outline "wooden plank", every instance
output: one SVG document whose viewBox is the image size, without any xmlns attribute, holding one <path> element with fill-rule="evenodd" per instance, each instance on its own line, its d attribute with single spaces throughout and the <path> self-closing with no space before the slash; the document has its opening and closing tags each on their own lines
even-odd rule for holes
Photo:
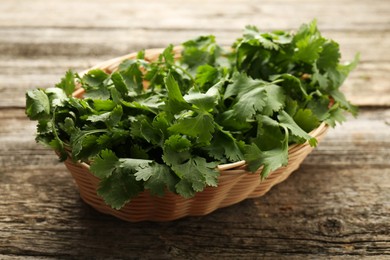
<svg viewBox="0 0 390 260">
<path fill-rule="evenodd" d="M 225 29 L 217 30 L 204 28 L 201 30 L 190 29 L 178 31 L 172 28 L 170 30 L 119 28 L 101 30 L 97 28 L 14 28 L 4 29 L 0 27 L 0 53 L 4 54 L 1 60 L 9 60 L 28 57 L 40 58 L 44 57 L 49 58 L 66 57 L 69 59 L 76 59 L 81 57 L 89 59 L 98 56 L 104 56 L 111 57 L 125 54 L 126 53 L 149 48 L 160 48 L 172 44 L 176 45 L 201 35 L 207 35 L 211 34 L 215 35 L 218 43 L 222 45 L 226 45 L 230 46 L 236 39 L 242 36 L 244 26 L 233 31 Z M 390 43 L 389 37 L 390 31 L 384 31 L 379 32 L 371 31 L 324 31 L 320 28 L 324 36 L 337 41 L 340 45 L 343 60 L 351 60 L 358 51 L 362 53 L 361 58 L 363 62 L 372 62 L 374 61 L 385 62 L 390 60 L 390 54 L 386 52 L 386 48 Z M 115 44 L 111 43 L 110 39 L 115 39 Z M 298 26 L 293 28 L 294 31 L 298 30 Z M 374 46 L 370 49 L 366 46 Z"/>
<path fill-rule="evenodd" d="M 390 10 L 388 2 L 380 0 L 372 0 L 369 5 L 363 0 L 358 1 L 346 0 L 339 1 L 335 0 L 323 1 L 319 0 L 281 1 L 263 1 L 259 2 L 250 0 L 241 1 L 229 0 L 203 1 L 193 0 L 182 2 L 175 0 L 161 2 L 156 0 L 145 2 L 120 0 L 108 4 L 103 0 L 82 2 L 74 0 L 64 2 L 52 0 L 50 5 L 44 0 L 38 0 L 33 2 L 25 0 L 3 0 L 0 9 L 1 16 L 0 21 L 1 27 L 65 27 L 126 28 L 130 27 L 135 28 L 171 29 L 186 30 L 190 28 L 203 29 L 240 29 L 249 22 L 262 25 L 266 28 L 294 28 L 302 23 L 317 18 L 325 27 L 335 29 L 384 30 L 388 29 L 389 18 L 388 14 Z"/>
<path fill-rule="evenodd" d="M 34 33 L 37 43 L 28 43 L 31 35 L 14 40 L 10 34 L 0 40 L 0 52 L 9 53 L 0 58 L 0 107 L 24 107 L 24 94 L 26 89 L 38 87 L 49 87 L 57 83 L 67 69 L 71 68 L 75 70 L 80 71 L 92 66 L 99 61 L 104 60 L 130 52 L 142 49 L 142 41 L 118 37 L 118 44 L 114 47 L 107 46 L 99 34 L 89 32 L 93 35 L 90 42 L 77 41 L 84 31 L 76 31 L 73 39 L 66 43 L 58 43 L 58 39 L 66 38 L 67 34 L 71 35 L 73 30 L 54 33 L 49 37 L 38 38 L 42 34 L 39 30 Z M 390 42 L 381 38 L 390 39 L 388 32 L 374 35 L 370 34 L 347 33 L 349 34 L 334 33 L 332 38 L 340 42 L 343 60 L 351 59 L 356 52 L 362 51 L 361 63 L 353 73 L 345 84 L 344 90 L 350 100 L 358 105 L 367 106 L 377 105 L 382 106 L 390 105 L 390 87 L 387 83 L 390 79 L 390 62 L 386 51 Z M 157 38 L 148 31 L 142 31 L 139 39 L 152 38 L 146 45 L 146 48 L 165 46 L 171 41 L 182 42 L 190 34 L 199 35 L 194 32 L 185 32 L 179 36 L 171 32 L 167 38 L 161 34 Z M 225 33 L 223 39 L 230 37 L 237 37 L 239 33 Z M 116 38 L 115 35 L 122 35 L 117 32 L 109 35 L 110 38 Z M 375 42 L 379 43 L 376 47 L 367 49 L 366 46 L 373 46 Z M 164 43 L 157 43 L 160 38 L 165 38 Z M 5 32 L 0 30 L 0 35 Z M 337 38 L 342 39 L 341 43 Z"/>
<path fill-rule="evenodd" d="M 91 1 L 1 0 L 0 9 L 0 221 L 0 259 L 258 259 L 390 259 L 390 253 L 390 133 L 390 57 L 389 46 L 390 2 L 381 0 L 287 0 L 273 1 L 239 0 L 138 1 L 118 0 L 109 2 L 102 0 Z M 72 178 L 53 152 L 34 142 L 35 123 L 28 120 L 24 114 L 24 92 L 29 88 L 53 86 L 68 68 L 80 71 L 102 60 L 140 49 L 165 46 L 169 43 L 176 44 L 201 34 L 215 34 L 221 44 L 228 44 L 239 35 L 246 24 L 256 24 L 263 30 L 294 29 L 316 17 L 323 34 L 340 42 L 344 60 L 351 59 L 356 52 L 361 52 L 361 62 L 343 87 L 347 97 L 362 107 L 360 116 L 330 131 L 323 141 L 292 176 L 261 198 L 248 200 L 203 217 L 194 217 L 166 223 L 127 223 L 99 213 L 82 202 Z"/>
<path fill-rule="evenodd" d="M 243 27 L 249 23 L 258 25 L 266 30 L 279 29 L 295 29 L 303 22 L 308 22 L 314 17 L 318 18 L 320 28 L 326 36 L 340 42 L 344 60 L 352 59 L 356 52 L 361 52 L 361 64 L 346 83 L 344 90 L 351 101 L 362 106 L 386 106 L 390 105 L 389 66 L 390 54 L 387 49 L 390 43 L 388 30 L 390 5 L 385 1 L 375 1 L 368 5 L 363 1 L 310 1 L 306 0 L 296 1 L 264 1 L 260 4 L 250 0 L 240 1 L 231 0 L 227 2 L 220 0 L 210 2 L 188 1 L 179 4 L 174 0 L 167 1 L 162 4 L 155 0 L 147 4 L 120 0 L 107 6 L 103 0 L 91 2 L 82 2 L 74 0 L 65 2 L 54 1 L 49 5 L 42 0 L 32 2 L 24 0 L 15 1 L 5 0 L 0 7 L 0 54 L 0 107 L 24 107 L 24 93 L 27 89 L 37 87 L 49 87 L 56 83 L 68 68 L 79 70 L 85 69 L 99 61 L 141 49 L 165 46 L 170 43 L 176 44 L 201 34 L 215 34 L 221 44 L 229 44 L 240 35 Z M 58 10 L 71 10 L 58 15 Z"/>
<path fill-rule="evenodd" d="M 169 223 L 127 223 L 96 212 L 81 201 L 70 175 L 52 152 L 35 143 L 33 139 L 34 123 L 26 119 L 22 109 L 0 109 L 0 199 L 0 215 L 0 257 L 7 258 L 16 255 L 29 257 L 86 258 L 97 256 L 101 258 L 151 258 L 168 259 L 177 258 L 186 259 L 257 258 L 300 259 L 304 257 L 323 259 L 331 257 L 350 257 L 361 255 L 375 259 L 385 259 L 390 256 L 390 193 L 388 193 L 390 180 L 390 109 L 362 109 L 360 116 L 330 131 L 318 148 L 306 159 L 300 169 L 284 182 L 275 187 L 264 197 L 248 200 L 234 206 L 219 210 L 207 216 L 187 218 Z"/>
</svg>

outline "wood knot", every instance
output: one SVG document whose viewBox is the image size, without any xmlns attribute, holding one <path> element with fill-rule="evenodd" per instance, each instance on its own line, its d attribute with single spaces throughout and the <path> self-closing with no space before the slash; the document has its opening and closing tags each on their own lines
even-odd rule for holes
<svg viewBox="0 0 390 260">
<path fill-rule="evenodd" d="M 344 227 L 344 223 L 341 220 L 333 218 L 327 218 L 323 220 L 320 220 L 319 225 L 319 229 L 322 234 L 327 235 L 337 235 L 341 233 Z"/>
</svg>

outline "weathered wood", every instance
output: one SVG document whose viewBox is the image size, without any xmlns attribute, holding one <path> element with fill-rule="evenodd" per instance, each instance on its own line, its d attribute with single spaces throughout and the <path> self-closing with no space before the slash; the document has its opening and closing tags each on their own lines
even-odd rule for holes
<svg viewBox="0 0 390 260">
<path fill-rule="evenodd" d="M 28 60 L 24 59 L 3 62 L 0 58 L 0 94 L 0 108 L 13 107 L 19 107 L 21 108 L 25 106 L 25 93 L 27 89 L 39 87 L 45 88 L 50 87 L 55 85 L 70 67 L 76 71 L 81 71 L 86 69 L 103 60 L 110 59 L 105 56 L 101 58 L 91 57 L 86 60 L 82 60 L 78 57 L 73 60 L 66 60 L 62 57 L 59 57 L 54 60 L 50 59 L 37 59 L 32 65 Z M 353 103 L 362 106 L 390 106 L 390 85 L 387 83 L 390 82 L 390 63 L 384 62 L 377 62 L 375 63 L 361 63 L 356 70 L 351 73 L 351 75 L 344 84 L 342 88 L 348 99 Z"/>
<path fill-rule="evenodd" d="M 91 1 L 1 0 L 0 8 L 0 259 L 254 259 L 361 259 L 390 259 L 390 84 L 390 54 L 388 50 L 390 35 L 390 2 L 381 0 L 296 0 L 266 1 L 242 0 L 137 1 L 119 0 L 109 2 L 101 0 Z M 24 94 L 27 89 L 53 86 L 68 68 L 81 71 L 100 61 L 141 49 L 165 46 L 170 43 L 176 44 L 201 34 L 215 34 L 220 44 L 227 44 L 240 35 L 245 24 L 254 24 L 264 30 L 293 29 L 315 17 L 323 34 L 339 42 L 344 60 L 352 59 L 356 52 L 361 52 L 361 62 L 342 88 L 350 100 L 362 107 L 359 117 L 331 130 L 323 141 L 292 176 L 261 198 L 248 200 L 203 217 L 194 217 L 166 223 L 127 223 L 99 213 L 82 202 L 72 178 L 53 152 L 34 142 L 35 123 L 27 119 L 24 113 Z"/>
<path fill-rule="evenodd" d="M 24 93 L 27 88 L 53 86 L 67 69 L 84 70 L 99 61 L 142 49 L 166 46 L 171 43 L 177 44 L 202 34 L 215 34 L 220 44 L 231 44 L 234 39 L 240 36 L 243 27 L 250 22 L 266 30 L 279 29 L 296 29 L 302 22 L 307 22 L 316 17 L 324 34 L 340 43 L 343 60 L 351 60 L 356 52 L 361 52 L 361 62 L 357 70 L 350 77 L 344 88 L 348 98 L 357 105 L 390 105 L 389 74 L 384 72 L 389 71 L 390 54 L 388 50 L 389 43 L 390 6 L 381 0 L 368 5 L 363 2 L 337 1 L 286 1 L 282 4 L 266 1 L 259 4 L 252 1 L 223 1 L 203 2 L 193 1 L 177 4 L 175 0 L 162 3 L 154 1 L 147 6 L 148 12 L 144 12 L 145 6 L 135 2 L 119 1 L 114 5 L 102 5 L 103 1 L 84 3 L 77 1 L 57 2 L 48 6 L 45 1 L 14 1 L 6 0 L 0 7 L 0 36 L 0 94 L 0 107 L 22 107 L 24 103 Z M 73 10 L 58 16 L 57 10 Z M 342 19 L 336 26 L 334 21 Z M 300 15 L 295 15 L 298 9 Z"/>
<path fill-rule="evenodd" d="M 163 30 L 186 30 L 194 28 L 202 30 L 207 29 L 223 30 L 240 29 L 249 22 L 255 21 L 259 24 L 269 28 L 294 28 L 302 23 L 317 17 L 329 30 L 341 29 L 376 30 L 388 30 L 389 19 L 388 15 L 390 8 L 386 1 L 378 0 L 373 0 L 368 4 L 364 1 L 343 0 L 339 1 L 335 0 L 323 1 L 318 0 L 282 1 L 277 2 L 268 0 L 259 2 L 251 0 L 238 1 L 232 0 L 201 1 L 197 0 L 184 1 L 171 0 L 162 2 L 155 0 L 146 2 L 121 0 L 109 4 L 103 0 L 82 2 L 75 0 L 63 2 L 56 0 L 53 4 L 49 4 L 44 0 L 39 0 L 32 2 L 25 0 L 3 0 L 0 9 L 2 16 L 0 22 L 2 27 L 74 27 L 83 28 L 87 27 L 102 28 L 151 28 Z"/>
<path fill-rule="evenodd" d="M 132 224 L 123 222 L 96 212 L 81 201 L 70 175 L 56 159 L 54 153 L 36 144 L 33 139 L 34 123 L 27 120 L 22 109 L 2 109 L 0 113 L 0 145 L 0 163 L 2 167 L 0 177 L 0 197 L 4 198 L 0 204 L 0 256 L 12 255 L 70 257 L 75 256 L 88 258 L 94 255 L 104 258 L 109 257 L 154 258 L 157 252 L 160 259 L 181 258 L 190 259 L 232 257 L 248 258 L 274 256 L 299 259 L 304 254 L 311 257 L 357 255 L 373 256 L 376 260 L 390 254 L 390 193 L 388 193 L 390 180 L 390 141 L 390 109 L 362 110 L 360 116 L 330 131 L 324 141 L 304 162 L 301 168 L 286 181 L 274 188 L 262 198 L 250 200 L 228 208 L 219 210 L 205 217 L 188 218 L 168 223 L 144 223 Z"/>
</svg>

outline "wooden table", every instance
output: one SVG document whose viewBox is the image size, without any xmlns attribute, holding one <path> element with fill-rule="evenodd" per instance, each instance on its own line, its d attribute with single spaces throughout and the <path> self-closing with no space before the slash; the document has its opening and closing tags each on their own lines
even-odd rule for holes
<svg viewBox="0 0 390 260">
<path fill-rule="evenodd" d="M 89 1 L 1 0 L 0 8 L 0 259 L 46 258 L 93 259 L 97 258 L 134 259 L 256 259 L 260 258 L 283 259 L 304 259 L 355 258 L 390 259 L 390 14 L 390 2 L 381 0 L 326 0 L 284 0 L 276 1 L 226 0 L 204 1 L 199 0 L 137 1 L 120 0 L 112 1 Z M 361 52 L 361 62 L 343 87 L 348 98 L 360 107 L 359 117 L 331 130 L 323 142 L 291 177 L 261 198 L 248 200 L 203 217 L 193 217 L 167 223 L 128 223 L 98 213 L 81 201 L 74 183 L 63 165 L 57 161 L 56 155 L 34 141 L 35 123 L 28 120 L 24 113 L 24 94 L 27 89 L 38 87 L 49 87 L 56 83 L 68 68 L 81 71 L 100 61 L 144 48 L 163 47 L 170 43 L 176 44 L 201 34 L 215 34 L 220 44 L 228 44 L 240 35 L 245 24 L 255 24 L 263 30 L 293 29 L 317 17 L 319 26 L 324 35 L 340 42 L 344 60 L 350 60 L 356 52 Z"/>
</svg>

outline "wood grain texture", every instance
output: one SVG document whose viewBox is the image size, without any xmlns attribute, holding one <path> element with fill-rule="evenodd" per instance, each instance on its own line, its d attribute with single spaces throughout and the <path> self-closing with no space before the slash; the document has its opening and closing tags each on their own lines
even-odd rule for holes
<svg viewBox="0 0 390 260">
<path fill-rule="evenodd" d="M 389 71 L 390 53 L 388 49 L 390 42 L 389 23 L 390 5 L 383 1 L 377 1 L 367 4 L 363 1 L 284 1 L 280 2 L 268 1 L 259 2 L 250 0 L 240 1 L 188 1 L 178 4 L 177 0 L 161 2 L 148 0 L 148 4 L 124 0 L 108 5 L 103 1 L 52 1 L 52 5 L 42 0 L 33 2 L 6 0 L 0 6 L 0 54 L 0 107 L 24 107 L 24 91 L 29 88 L 53 86 L 67 69 L 71 68 L 77 71 L 84 70 L 99 61 L 146 48 L 164 47 L 171 43 L 177 44 L 202 34 L 214 34 L 222 45 L 230 45 L 232 41 L 241 35 L 242 28 L 248 24 L 255 24 L 264 30 L 287 29 L 296 29 L 302 24 L 316 18 L 324 35 L 333 39 L 340 43 L 343 60 L 351 60 L 358 51 L 362 54 L 360 65 L 345 84 L 344 88 L 348 98 L 357 105 L 390 105 L 389 73 L 382 73 Z"/>
<path fill-rule="evenodd" d="M 261 257 L 295 258 L 299 260 L 302 256 L 317 258 L 335 256 L 371 256 L 376 259 L 390 255 L 390 185 L 390 128 L 389 124 L 390 110 L 376 109 L 363 110 L 359 117 L 331 130 L 321 144 L 304 162 L 301 168 L 286 181 L 276 186 L 264 197 L 245 201 L 237 205 L 219 210 L 205 217 L 188 218 L 168 223 L 145 223 L 130 224 L 96 212 L 81 201 L 70 175 L 52 152 L 36 144 L 33 139 L 34 124 L 25 118 L 23 109 L 0 110 L 1 134 L 0 163 L 2 167 L 0 177 L 0 196 L 0 207 L 0 256 L 24 255 L 29 256 L 71 258 L 75 256 L 87 259 L 92 256 L 126 258 L 155 258 L 157 251 L 159 259 L 219 259 L 223 257 L 250 259 Z"/>
<path fill-rule="evenodd" d="M 381 0 L 287 0 L 273 1 L 239 0 L 138 1 L 118 0 L 109 2 L 101 0 L 90 1 L 1 0 L 0 8 L 0 259 L 362 259 L 390 259 L 390 51 L 390 2 Z M 28 120 L 24 113 L 24 94 L 27 89 L 53 86 L 68 68 L 81 71 L 100 61 L 145 48 L 161 47 L 171 43 L 176 44 L 201 34 L 214 34 L 222 45 L 228 44 L 239 35 L 246 24 L 254 24 L 264 30 L 295 29 L 301 24 L 316 18 L 323 34 L 339 42 L 344 60 L 351 60 L 356 52 L 361 52 L 361 63 L 342 87 L 347 97 L 362 108 L 359 117 L 331 130 L 323 141 L 292 176 L 261 198 L 248 200 L 236 205 L 216 211 L 208 216 L 187 218 L 167 223 L 144 222 L 132 224 L 98 213 L 81 201 L 74 181 L 54 153 L 34 141 L 35 123 Z"/>
</svg>

